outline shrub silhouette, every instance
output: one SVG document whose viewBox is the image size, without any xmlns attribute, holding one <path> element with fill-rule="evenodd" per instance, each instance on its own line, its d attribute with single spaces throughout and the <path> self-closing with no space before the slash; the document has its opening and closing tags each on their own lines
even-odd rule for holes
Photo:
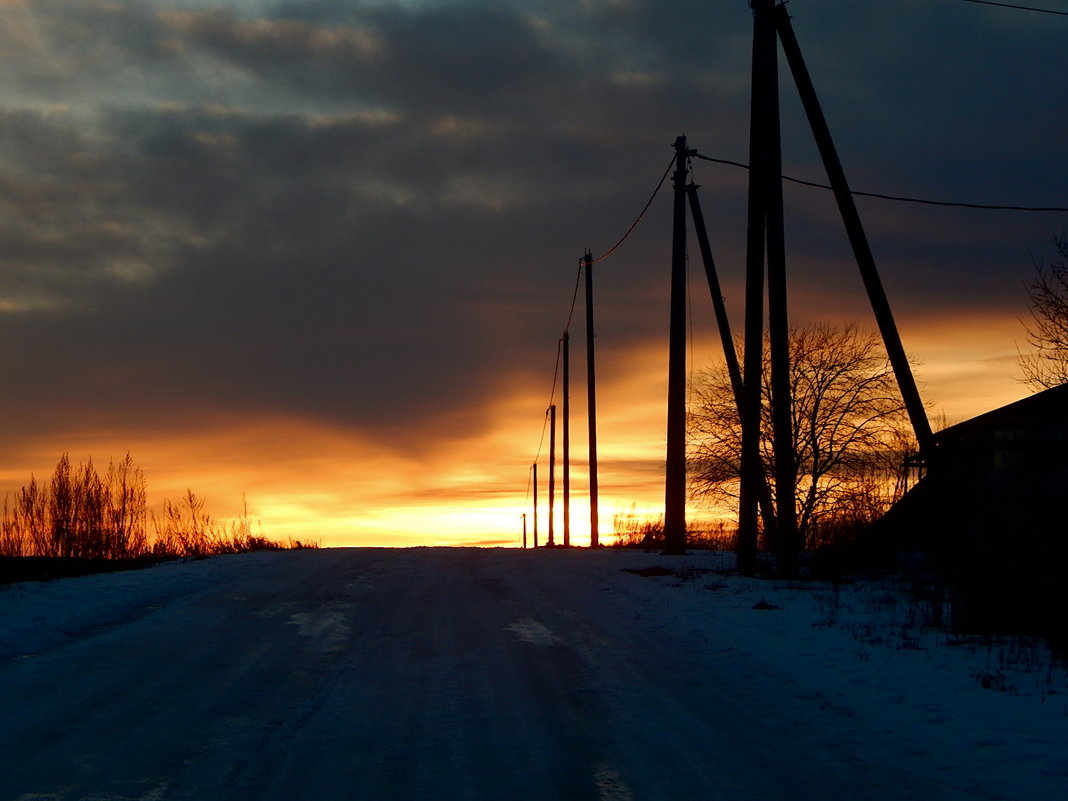
<svg viewBox="0 0 1068 801">
<path fill-rule="evenodd" d="M 91 460 L 73 469 L 68 454 L 62 455 L 47 486 L 33 478 L 15 494 L 13 502 L 5 496 L 0 516 L 0 556 L 31 556 L 88 559 L 129 559 L 152 555 L 160 558 L 205 556 L 242 551 L 310 547 L 296 542 L 285 545 L 252 532 L 246 501 L 240 520 L 226 525 L 218 523 L 205 510 L 205 501 L 190 489 L 178 502 L 163 501 L 161 516 L 149 515 L 145 476 L 128 454 L 119 462 L 109 461 L 107 472 L 101 477 Z"/>
</svg>

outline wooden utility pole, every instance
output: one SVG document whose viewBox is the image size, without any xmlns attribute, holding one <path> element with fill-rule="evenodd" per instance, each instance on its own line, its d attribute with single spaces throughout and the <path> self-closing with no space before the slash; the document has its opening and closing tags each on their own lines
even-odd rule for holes
<svg viewBox="0 0 1068 801">
<path fill-rule="evenodd" d="M 780 575 L 790 578 L 797 574 L 799 550 L 796 511 L 796 457 L 792 426 L 792 398 L 783 205 L 778 70 L 778 46 L 773 15 L 775 0 L 767 0 L 766 7 L 769 46 L 763 56 L 769 60 L 765 69 L 762 101 L 765 105 L 764 162 L 768 292 L 768 321 L 772 428 L 775 482 L 775 548 L 779 559 L 778 568 Z"/>
<path fill-rule="evenodd" d="M 536 462 L 532 464 L 533 507 L 533 547 L 538 548 L 538 467 Z"/>
<path fill-rule="evenodd" d="M 548 413 L 550 418 L 550 453 L 549 476 L 549 513 L 547 546 L 552 548 L 555 544 L 554 539 L 554 521 L 555 487 L 556 441 L 556 404 L 549 405 Z"/>
<path fill-rule="evenodd" d="M 686 205 L 687 161 L 690 155 L 684 135 L 675 140 L 676 164 L 674 179 L 674 192 L 669 343 L 666 474 L 665 478 L 664 555 L 680 555 L 686 552 L 686 464 L 685 441 L 686 411 L 686 305 L 687 285 L 686 262 Z"/>
<path fill-rule="evenodd" d="M 703 214 L 697 192 L 698 186 L 692 182 L 687 185 L 687 193 L 696 236 L 698 241 L 724 355 L 727 370 L 736 402 L 740 404 L 742 395 L 742 374 L 714 260 Z"/>
<path fill-rule="evenodd" d="M 588 406 L 589 470 L 590 525 L 591 523 L 590 548 L 599 547 L 598 514 L 598 471 L 597 438 L 595 349 L 593 306 L 592 254 L 588 249 L 584 253 L 586 317 L 586 343 Z"/>
<path fill-rule="evenodd" d="M 796 517 L 796 450 L 793 437 L 791 371 L 784 241 L 778 83 L 778 48 L 780 41 L 829 178 L 899 388 L 919 443 L 921 458 L 930 453 L 932 439 L 931 429 L 846 178 L 790 22 L 785 4 L 776 5 L 774 0 L 751 0 L 754 18 L 750 152 L 749 223 L 747 247 L 746 313 L 743 389 L 739 406 L 742 429 L 741 478 L 739 505 L 738 564 L 743 573 L 755 569 L 757 514 L 761 484 L 769 479 L 760 455 L 764 255 L 767 248 L 768 302 L 772 435 L 774 457 L 775 507 L 773 518 L 765 513 L 765 538 L 778 552 L 780 574 L 795 576 L 802 547 Z"/>
<path fill-rule="evenodd" d="M 724 354 L 725 364 L 739 413 L 741 417 L 744 393 L 741 369 L 725 304 L 720 285 L 703 214 L 697 192 L 698 186 L 692 182 L 686 187 L 696 236 L 702 256 L 705 271 Z M 774 524 L 774 510 L 771 500 L 770 486 L 765 476 L 760 486 L 759 509 L 766 528 L 772 528 Z"/>
<path fill-rule="evenodd" d="M 755 572 L 758 528 L 758 507 L 762 483 L 766 480 L 760 446 L 763 358 L 764 274 L 766 231 L 765 129 L 767 108 L 763 100 L 767 84 L 768 54 L 775 52 L 775 30 L 770 13 L 773 0 L 752 0 L 754 20 L 752 63 L 748 213 L 743 366 L 743 393 L 740 405 L 741 441 L 737 555 L 738 569 L 744 573 Z"/>
<path fill-rule="evenodd" d="M 522 534 L 523 538 L 522 540 L 523 546 L 522 544 L 523 549 L 527 549 L 527 514 L 522 512 Z"/>
<path fill-rule="evenodd" d="M 565 547 L 570 547 L 570 404 L 569 400 L 570 390 L 569 355 L 569 334 L 566 330 L 561 339 L 563 372 L 563 421 L 562 425 L 563 445 L 563 543 Z"/>
<path fill-rule="evenodd" d="M 774 512 L 765 507 L 765 541 L 778 552 L 780 573 L 790 576 L 796 573 L 799 548 L 796 513 L 796 458 L 793 435 L 789 332 L 784 232 L 778 78 L 778 52 L 774 0 L 753 0 L 754 26 L 751 113 L 749 219 L 747 255 L 746 312 L 743 390 L 739 406 L 742 431 L 741 475 L 738 546 L 739 569 L 749 573 L 755 568 L 758 506 L 770 507 L 767 469 L 760 451 L 762 413 L 764 281 L 766 259 L 772 439 L 776 493 Z"/>
</svg>

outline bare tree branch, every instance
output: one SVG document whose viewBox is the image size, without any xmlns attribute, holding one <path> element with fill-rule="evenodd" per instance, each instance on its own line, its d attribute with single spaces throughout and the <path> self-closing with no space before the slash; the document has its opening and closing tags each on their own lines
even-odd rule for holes
<svg viewBox="0 0 1068 801">
<path fill-rule="evenodd" d="M 810 546 L 831 523 L 868 521 L 882 513 L 901 493 L 905 485 L 900 476 L 907 452 L 914 449 L 903 400 L 899 396 L 891 367 L 877 337 L 850 324 L 842 328 L 819 324 L 793 330 L 790 335 L 794 446 L 799 529 Z M 717 505 L 733 504 L 738 492 L 741 435 L 736 402 L 726 369 L 718 368 L 700 374 L 689 419 L 691 495 Z M 774 459 L 770 433 L 771 400 L 766 379 L 762 411 L 768 436 L 762 437 L 761 451 L 775 500 Z"/>
<path fill-rule="evenodd" d="M 1027 286 L 1030 321 L 1023 323 L 1032 351 L 1018 354 L 1018 362 L 1024 374 L 1024 382 L 1037 389 L 1051 388 L 1068 382 L 1068 236 L 1063 235 L 1054 239 L 1057 256 L 1048 263 L 1033 261 L 1037 276 Z"/>
</svg>

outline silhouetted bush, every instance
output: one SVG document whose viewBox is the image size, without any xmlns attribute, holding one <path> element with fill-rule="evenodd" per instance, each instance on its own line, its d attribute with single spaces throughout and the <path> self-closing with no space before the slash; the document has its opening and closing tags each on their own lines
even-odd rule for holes
<svg viewBox="0 0 1068 801">
<path fill-rule="evenodd" d="M 626 548 L 642 548 L 650 550 L 664 547 L 664 523 L 662 515 L 655 518 L 637 513 L 635 505 L 629 511 L 617 513 L 613 516 L 613 534 L 615 539 L 611 547 Z M 710 522 L 690 521 L 687 526 L 687 548 L 706 550 L 733 550 L 736 543 L 736 529 L 734 525 L 723 521 Z"/>
<path fill-rule="evenodd" d="M 91 460 L 74 470 L 66 453 L 60 459 L 47 486 L 32 478 L 12 499 L 5 497 L 0 515 L 0 557 L 44 557 L 71 560 L 127 560 L 150 556 L 158 558 L 197 557 L 257 550 L 316 547 L 298 542 L 281 543 L 253 533 L 246 503 L 241 518 L 225 525 L 216 521 L 204 510 L 204 500 L 190 490 L 176 503 L 165 499 L 160 516 L 148 514 L 146 479 L 129 454 L 120 462 L 111 461 L 103 478 L 97 472 Z"/>
</svg>

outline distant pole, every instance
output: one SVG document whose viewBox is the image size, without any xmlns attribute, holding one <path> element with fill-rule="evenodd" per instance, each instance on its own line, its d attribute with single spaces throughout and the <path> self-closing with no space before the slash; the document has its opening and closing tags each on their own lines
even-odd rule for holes
<svg viewBox="0 0 1068 801">
<path fill-rule="evenodd" d="M 548 411 L 550 418 L 550 453 L 549 476 L 549 514 L 547 547 L 554 547 L 554 521 L 555 487 L 556 441 L 556 404 L 551 404 Z"/>
<path fill-rule="evenodd" d="M 527 549 L 527 514 L 523 512 L 522 517 L 522 536 L 523 534 L 522 545 L 523 549 Z"/>
<path fill-rule="evenodd" d="M 533 546 L 536 550 L 538 546 L 538 474 L 537 463 L 532 463 L 533 484 Z"/>
<path fill-rule="evenodd" d="M 686 187 L 688 150 L 685 136 L 678 136 L 675 142 L 676 159 L 672 246 L 668 386 L 666 475 L 665 482 L 664 555 L 684 555 L 686 548 L 686 523 L 685 516 L 686 494 L 685 432 L 686 414 L 686 305 L 687 285 L 686 262 Z"/>
<path fill-rule="evenodd" d="M 562 350 L 563 406 L 562 441 L 563 451 L 563 543 L 565 547 L 570 547 L 570 404 L 569 400 L 570 390 L 569 357 L 569 333 L 565 331 L 561 339 Z"/>
<path fill-rule="evenodd" d="M 590 547 L 594 548 L 599 547 L 598 514 L 598 471 L 595 358 L 595 337 L 594 332 L 592 258 L 591 252 L 587 249 L 584 256 L 585 277 L 586 325 L 589 451 L 589 484 L 591 532 L 590 539 Z"/>
</svg>

